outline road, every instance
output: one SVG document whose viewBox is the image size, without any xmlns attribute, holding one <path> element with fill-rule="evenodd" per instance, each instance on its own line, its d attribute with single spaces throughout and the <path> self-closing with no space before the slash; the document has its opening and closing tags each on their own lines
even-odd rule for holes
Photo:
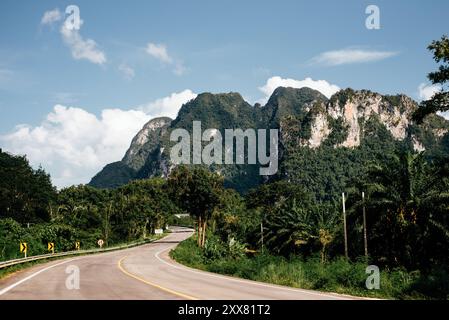
<svg viewBox="0 0 449 320">
<path fill-rule="evenodd" d="M 263 300 L 268 299 L 321 300 L 350 299 L 354 297 L 286 287 L 268 284 L 209 273 L 182 266 L 170 259 L 168 253 L 173 248 L 181 241 L 189 237 L 193 231 L 183 228 L 174 228 L 172 233 L 158 241 L 138 247 L 117 251 L 54 261 L 42 264 L 26 269 L 0 280 L 0 299 L 104 299 L 108 300 L 127 299 L 181 299 L 188 300 L 226 299 L 236 300 L 251 299 Z M 79 267 L 79 289 L 71 288 L 69 278 L 74 279 L 73 266 Z M 65 283 L 69 281 L 69 288 Z"/>
</svg>

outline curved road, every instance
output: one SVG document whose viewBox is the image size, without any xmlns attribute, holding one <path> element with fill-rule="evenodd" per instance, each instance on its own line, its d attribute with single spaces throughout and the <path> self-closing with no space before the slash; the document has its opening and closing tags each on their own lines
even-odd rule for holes
<svg viewBox="0 0 449 320">
<path fill-rule="evenodd" d="M 111 252 L 65 259 L 38 265 L 19 272 L 0 280 L 0 299 L 153 299 L 231 299 L 236 300 L 249 299 L 295 299 L 299 300 L 306 299 L 351 299 L 355 297 L 291 288 L 235 278 L 196 270 L 180 265 L 169 258 L 168 252 L 181 241 L 189 237 L 192 233 L 191 229 L 179 228 L 174 228 L 172 233 L 158 241 L 134 248 Z M 69 289 L 66 285 L 67 278 L 73 278 L 73 266 L 79 267 L 79 289 Z"/>
</svg>

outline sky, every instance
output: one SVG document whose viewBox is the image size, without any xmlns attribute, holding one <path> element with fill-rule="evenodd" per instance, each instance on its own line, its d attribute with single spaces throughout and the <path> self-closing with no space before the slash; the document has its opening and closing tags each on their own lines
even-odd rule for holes
<svg viewBox="0 0 449 320">
<path fill-rule="evenodd" d="M 151 118 L 164 115 L 174 118 L 181 105 L 202 92 L 239 92 L 250 103 L 263 103 L 277 86 L 313 87 L 329 97 L 341 88 L 368 89 L 385 94 L 405 93 L 418 101 L 429 98 L 438 88 L 430 85 L 425 75 L 438 68 L 426 46 L 449 31 L 449 0 L 418 1 L 392 0 L 298 1 L 263 1 L 259 0 L 237 1 L 184 0 L 146 1 L 41 1 L 1 0 L 0 7 L 0 149 L 16 154 L 25 154 L 34 167 L 42 166 L 51 175 L 53 183 L 60 188 L 74 184 L 86 183 L 106 164 L 121 159 L 135 134 Z M 379 10 L 379 28 L 367 29 L 366 22 L 373 12 L 366 8 L 374 4 Z M 74 28 L 73 10 L 66 11 L 71 4 L 79 9 L 80 24 Z"/>
</svg>

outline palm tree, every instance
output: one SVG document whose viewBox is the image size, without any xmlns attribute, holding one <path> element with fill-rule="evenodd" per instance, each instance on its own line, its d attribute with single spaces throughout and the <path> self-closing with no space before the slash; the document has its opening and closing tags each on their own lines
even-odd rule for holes
<svg viewBox="0 0 449 320">
<path fill-rule="evenodd" d="M 311 240 L 316 238 L 314 231 L 314 225 L 311 212 L 297 205 L 296 198 L 290 203 L 284 200 L 282 200 L 276 204 L 274 210 L 266 216 L 266 220 L 264 224 L 267 230 L 265 237 L 266 239 L 266 245 L 276 252 L 288 254 L 297 251 L 298 248 L 309 243 Z"/>
<path fill-rule="evenodd" d="M 370 240 L 378 245 L 374 249 L 378 258 L 387 260 L 388 264 L 400 264 L 408 266 L 416 266 L 419 257 L 423 260 L 428 259 L 431 233 L 439 228 L 447 231 L 447 209 L 449 201 L 448 185 L 441 170 L 435 168 L 425 161 L 423 153 L 415 154 L 406 151 L 392 156 L 390 160 L 382 164 L 373 164 L 368 169 L 368 173 L 362 188 L 368 194 L 366 203 L 370 229 Z M 355 208 L 360 208 L 361 202 L 355 203 Z M 446 220 L 442 219 L 446 215 Z"/>
</svg>

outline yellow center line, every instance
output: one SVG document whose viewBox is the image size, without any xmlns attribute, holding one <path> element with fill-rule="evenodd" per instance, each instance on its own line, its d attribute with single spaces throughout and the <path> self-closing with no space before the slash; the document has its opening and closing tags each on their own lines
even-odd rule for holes
<svg viewBox="0 0 449 320">
<path fill-rule="evenodd" d="M 119 260 L 117 265 L 120 270 L 125 274 L 131 277 L 144 283 L 164 291 L 189 300 L 198 300 L 198 298 L 181 293 L 161 286 L 148 281 L 137 276 L 133 274 L 132 274 L 123 268 L 122 264 L 123 260 L 129 256 L 125 256 Z"/>
</svg>

